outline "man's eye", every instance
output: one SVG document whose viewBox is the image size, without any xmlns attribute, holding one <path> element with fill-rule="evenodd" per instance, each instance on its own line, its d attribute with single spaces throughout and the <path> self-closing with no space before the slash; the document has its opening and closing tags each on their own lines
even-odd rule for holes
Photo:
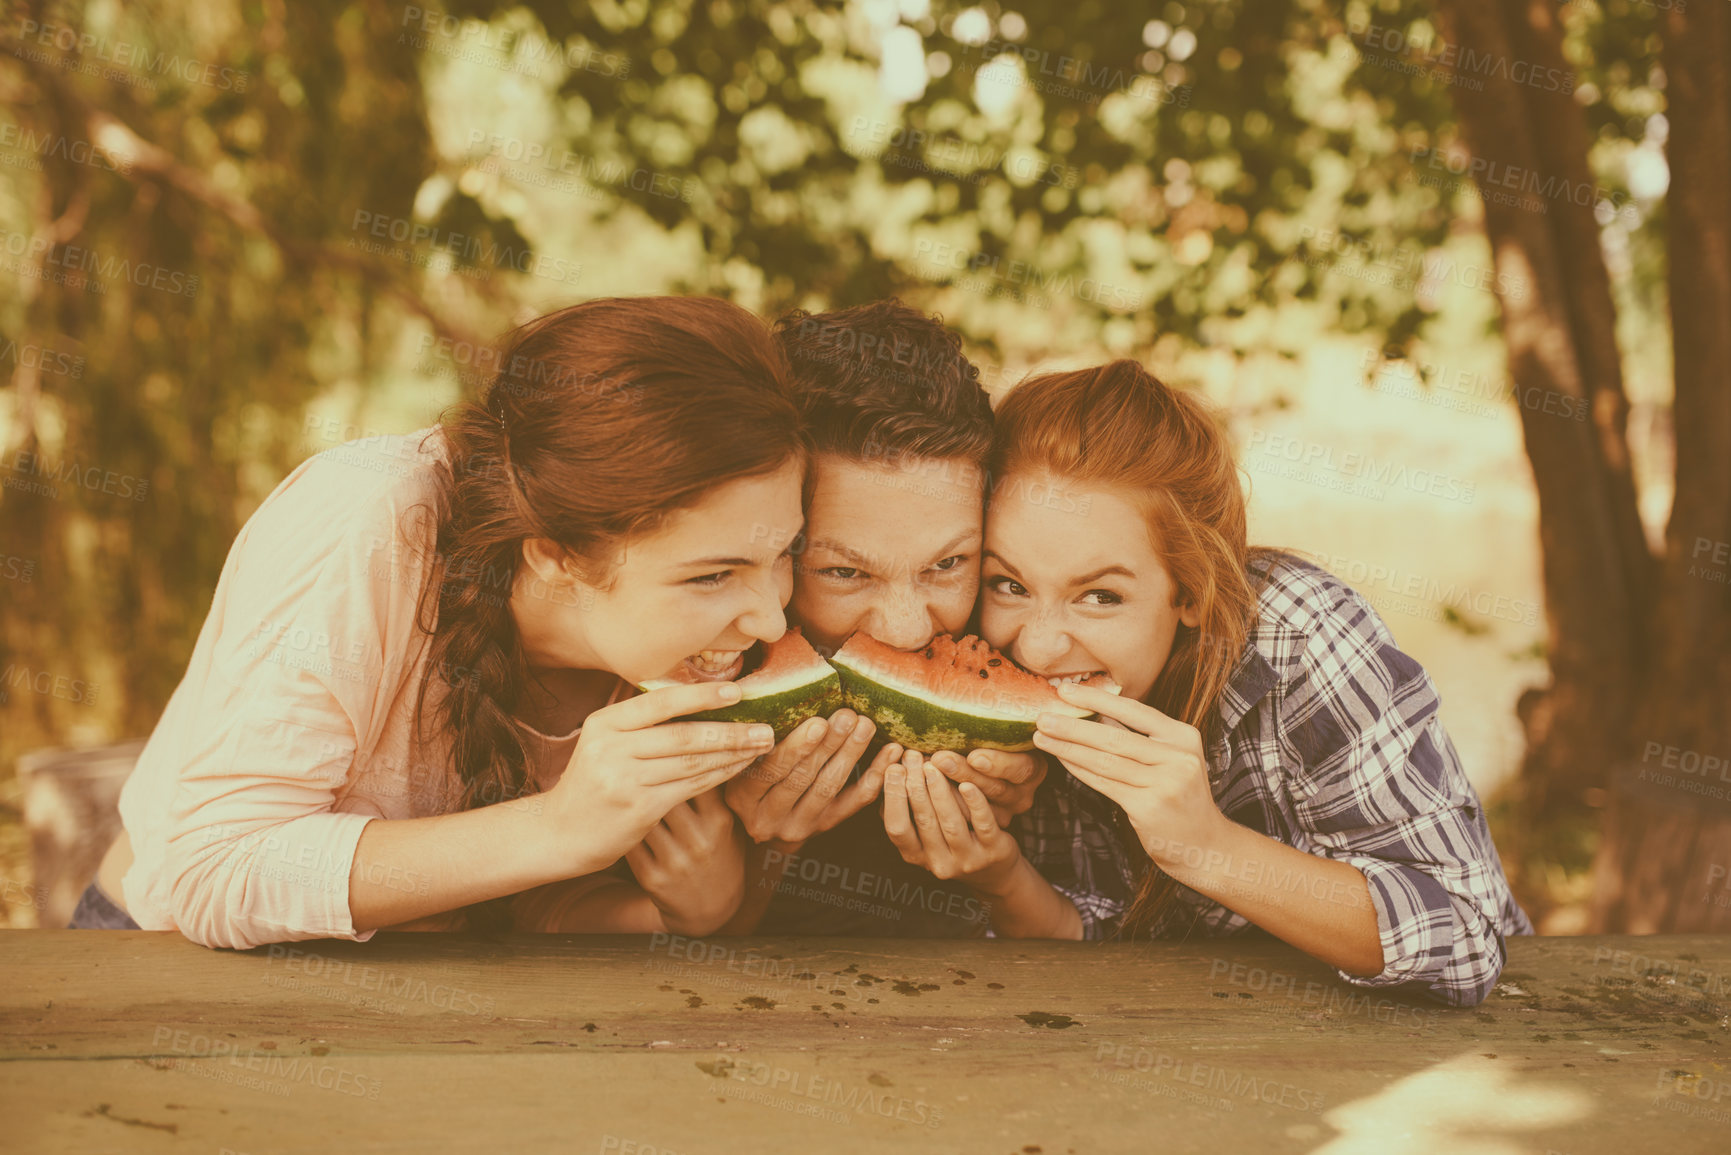
<svg viewBox="0 0 1731 1155">
<path fill-rule="evenodd" d="M 852 580 L 862 576 L 862 571 L 852 567 L 828 567 L 818 570 L 822 575 L 842 580 Z"/>
<path fill-rule="evenodd" d="M 933 568 L 945 572 L 951 571 L 962 565 L 967 559 L 967 555 L 955 555 L 943 559 L 936 563 Z"/>
<path fill-rule="evenodd" d="M 1101 589 L 1089 590 L 1083 596 L 1084 600 L 1096 598 L 1100 599 L 1090 603 L 1098 606 L 1117 605 L 1123 602 L 1122 596 L 1112 591 Z"/>
<path fill-rule="evenodd" d="M 1013 596 L 1022 596 L 1027 593 L 1026 589 L 1012 579 L 1004 576 L 988 579 L 987 585 L 993 592 Z"/>
<path fill-rule="evenodd" d="M 719 572 L 689 579 L 687 583 L 702 586 L 718 586 L 728 577 L 731 571 L 719 571 Z"/>
</svg>

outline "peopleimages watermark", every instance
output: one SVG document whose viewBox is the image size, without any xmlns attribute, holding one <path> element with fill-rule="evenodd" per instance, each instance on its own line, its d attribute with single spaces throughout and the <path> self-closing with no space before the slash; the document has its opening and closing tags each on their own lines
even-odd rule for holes
<svg viewBox="0 0 1731 1155">
<path fill-rule="evenodd" d="M 565 396 L 591 396 L 608 401 L 641 405 L 646 386 L 547 358 L 510 354 L 496 345 L 422 333 L 416 347 L 421 360 L 416 370 L 431 375 L 447 375 L 467 385 L 490 384 L 498 391 L 523 401 L 540 401 Z M 429 361 L 439 368 L 429 368 Z"/>
<path fill-rule="evenodd" d="M 22 583 L 32 582 L 37 563 L 35 559 L 8 554 L 0 553 L 0 580 L 15 581 Z"/>
<path fill-rule="evenodd" d="M 574 72 L 586 72 L 623 81 L 631 72 L 631 60 L 618 54 L 600 51 L 583 44 L 556 43 L 538 31 L 526 31 L 499 27 L 479 19 L 457 17 L 436 8 L 404 6 L 397 43 L 454 59 L 539 77 L 541 65 L 556 63 Z"/>
<path fill-rule="evenodd" d="M 1113 94 L 1148 103 L 1188 107 L 1191 100 L 1191 85 L 1170 85 L 1161 78 L 1136 67 L 1106 64 L 1006 40 L 988 39 L 980 43 L 959 43 L 958 55 L 978 57 L 977 63 L 964 60 L 964 68 L 971 64 L 977 83 L 1027 88 L 1048 97 L 1093 104 Z"/>
<path fill-rule="evenodd" d="M 887 1078 L 868 1079 L 865 1085 L 750 1059 L 722 1057 L 711 1061 L 697 1061 L 698 1069 L 711 1079 L 728 1081 L 721 1088 L 728 1098 L 754 1102 L 844 1125 L 851 1123 L 855 1115 L 890 1119 L 936 1130 L 943 1122 L 943 1108 L 895 1091 Z M 715 1089 L 712 1085 L 705 1085 L 705 1092 Z M 731 1083 L 742 1083 L 745 1087 L 733 1087 Z"/>
<path fill-rule="evenodd" d="M 1074 274 L 1043 271 L 1027 261 L 975 251 L 923 237 L 914 244 L 914 262 L 924 279 L 938 281 L 950 280 L 955 272 L 965 276 L 951 281 L 957 287 L 991 296 L 1004 295 L 1039 308 L 1049 308 L 1051 296 L 1069 296 L 1110 310 L 1133 311 L 1143 304 L 1141 292 L 1090 277 L 1077 278 Z"/>
<path fill-rule="evenodd" d="M 1541 173 L 1537 170 L 1468 154 L 1463 150 L 1420 146 L 1412 150 L 1409 158 L 1419 173 L 1419 183 L 1440 188 L 1457 188 L 1462 180 L 1469 181 L 1484 199 L 1542 213 L 1548 211 L 1547 201 L 1564 201 L 1583 207 L 1593 207 L 1604 201 L 1628 223 L 1636 223 L 1638 216 L 1629 193 L 1622 190 L 1610 190 L 1594 184 Z"/>
<path fill-rule="evenodd" d="M 185 82 L 242 94 L 247 91 L 250 73 L 164 51 L 154 51 L 142 44 L 117 40 L 69 26 L 21 19 L 18 34 L 20 45 L 15 54 L 30 60 L 125 83 L 154 89 L 157 85 L 153 77 L 170 77 Z M 51 47 L 64 55 L 58 59 L 41 49 Z"/>
<path fill-rule="evenodd" d="M 73 676 L 44 669 L 34 669 L 26 664 L 10 662 L 0 671 L 0 702 L 10 701 L 10 691 L 21 690 L 79 705 L 94 704 L 99 688 L 94 684 Z"/>
<path fill-rule="evenodd" d="M 1721 801 L 1731 800 L 1731 753 L 1715 755 L 1650 740 L 1645 742 L 1639 770 L 1634 780 L 1656 786 L 1672 788 L 1688 793 Z"/>
<path fill-rule="evenodd" d="M 904 909 L 918 909 L 972 923 L 986 922 L 990 912 L 973 896 L 902 880 L 899 884 L 891 877 L 856 870 L 851 865 L 770 849 L 765 854 L 764 867 L 771 875 L 759 880 L 759 887 L 773 887 L 778 894 L 794 895 L 870 914 L 884 915 L 899 919 Z M 866 900 L 881 900 L 876 907 Z"/>
<path fill-rule="evenodd" d="M 429 223 L 357 209 L 352 220 L 349 247 L 368 253 L 385 256 L 414 266 L 429 268 L 448 258 L 453 272 L 465 276 L 484 276 L 490 271 L 508 270 L 564 284 L 576 284 L 582 273 L 581 263 L 543 253 L 530 246 L 502 245 L 474 234 L 454 233 Z"/>
<path fill-rule="evenodd" d="M 1719 584 L 1731 584 L 1731 541 L 1718 541 L 1705 537 L 1698 536 L 1693 545 L 1688 575 Z"/>
<path fill-rule="evenodd" d="M 336 958 L 286 944 L 271 944 L 268 948 L 267 970 L 263 978 L 265 984 L 359 1007 L 401 1014 L 406 1012 L 406 1004 L 419 1003 L 440 1010 L 471 1016 L 492 1015 L 497 1001 L 463 987 L 356 961 Z"/>
<path fill-rule="evenodd" d="M 1479 417 L 1496 417 L 1501 411 L 1501 403 L 1511 401 L 1520 409 L 1584 423 L 1588 415 L 1587 399 L 1555 390 L 1529 387 L 1476 370 L 1452 369 L 1432 361 L 1414 361 L 1393 346 L 1379 350 L 1371 347 L 1362 353 L 1360 366 L 1375 391 Z"/>
<path fill-rule="evenodd" d="M 1071 189 L 1079 187 L 1085 174 L 1079 168 L 1042 157 L 1026 149 L 1013 150 L 931 133 L 893 121 L 855 116 L 846 135 L 851 144 L 868 146 L 867 156 L 882 163 L 950 177 L 978 181 L 1001 169 L 1004 175 L 1021 182 Z"/>
<path fill-rule="evenodd" d="M 1487 80 L 1502 80 L 1548 92 L 1572 94 L 1577 83 L 1569 69 L 1543 66 L 1460 45 L 1455 45 L 1427 35 L 1414 36 L 1402 29 L 1361 22 L 1348 25 L 1348 32 L 1357 40 L 1361 58 L 1385 68 L 1417 75 L 1428 75 L 1439 82 L 1483 91 Z M 1394 56 L 1366 53 L 1365 48 L 1395 54 L 1410 52 L 1418 59 L 1406 62 Z"/>
<path fill-rule="evenodd" d="M 102 281 L 118 282 L 178 296 L 195 297 L 200 287 L 200 276 L 144 261 L 136 261 L 94 248 L 56 243 L 48 236 L 0 230 L 0 249 L 6 256 L 0 260 L 0 269 L 98 293 L 107 291 Z"/>
<path fill-rule="evenodd" d="M 1391 490 L 1402 490 L 1465 504 L 1473 503 L 1477 483 L 1437 471 L 1384 460 L 1353 450 L 1337 453 L 1334 446 L 1253 428 L 1250 433 L 1246 450 L 1260 450 L 1260 455 L 1249 463 L 1248 469 L 1382 502 Z"/>
<path fill-rule="evenodd" d="M 10 363 L 24 369 L 34 369 L 41 377 L 61 376 L 81 380 L 86 364 L 85 356 L 37 342 L 20 342 L 10 338 L 3 338 L 0 344 L 0 364 Z"/>
<path fill-rule="evenodd" d="M 60 497 L 59 484 L 68 484 L 86 491 L 142 501 L 149 492 L 149 480 L 95 466 L 87 466 L 74 461 L 51 462 L 39 452 L 16 450 L 9 461 L 0 451 L 0 469 L 12 474 L 0 479 L 1 487 L 53 498 Z"/>
<path fill-rule="evenodd" d="M 1152 1047 L 1103 1041 L 1096 1045 L 1093 1079 L 1173 1097 L 1181 1090 L 1194 1089 L 1204 1094 L 1192 1101 L 1215 1110 L 1230 1112 L 1245 1101 L 1305 1113 L 1320 1113 L 1326 1104 L 1322 1093 L 1270 1078 L 1261 1078 L 1233 1068 L 1199 1061 L 1193 1056 L 1175 1055 Z M 1152 1080 L 1136 1080 L 1135 1073 L 1151 1074 Z"/>
<path fill-rule="evenodd" d="M 1499 274 L 1491 267 L 1458 261 L 1442 253 L 1420 251 L 1411 245 L 1381 245 L 1368 240 L 1356 240 L 1334 230 L 1320 229 L 1307 224 L 1300 227 L 1300 236 L 1314 252 L 1305 262 L 1314 267 L 1325 266 L 1343 274 L 1375 283 L 1413 289 L 1421 282 L 1436 284 L 1447 282 L 1482 291 L 1495 290 L 1508 299 L 1519 302 L 1525 299 L 1528 285 L 1524 279 L 1508 272 Z M 1344 264 L 1334 258 L 1357 260 L 1358 265 Z"/>
<path fill-rule="evenodd" d="M 160 1067 L 285 1097 L 298 1084 L 377 1102 L 383 1081 L 328 1062 L 277 1054 L 272 1047 L 242 1049 L 230 1040 L 168 1025 L 158 1025 L 154 1031 L 152 1047 L 184 1058 L 167 1060 Z M 190 1065 L 184 1061 L 188 1058 L 212 1061 Z M 328 1049 L 314 1047 L 314 1057 L 320 1057 Z"/>
<path fill-rule="evenodd" d="M 1731 975 L 1710 971 L 1699 966 L 1697 959 L 1665 958 L 1607 946 L 1597 946 L 1594 951 L 1592 965 L 1629 975 L 1620 984 L 1627 985 L 1640 978 L 1710 1000 L 1731 999 Z M 1595 976 L 1595 985 L 1613 985 L 1604 975 Z"/>
<path fill-rule="evenodd" d="M 1671 1069 L 1658 1074 L 1655 1092 L 1652 1103 L 1664 1110 L 1679 1112 L 1718 1123 L 1731 1123 L 1731 1079 L 1711 1079 L 1691 1070 Z"/>
<path fill-rule="evenodd" d="M 0 125 L 0 147 L 17 156 L 19 161 L 1 160 L 7 167 L 21 167 L 40 172 L 44 158 L 56 158 L 75 164 L 104 169 L 124 175 L 131 171 L 130 162 L 115 156 L 103 148 L 88 141 L 57 133 L 39 133 L 12 123 Z"/>
<path fill-rule="evenodd" d="M 1409 1021 L 1412 1026 L 1427 1030 L 1431 1026 L 1432 1010 L 1375 994 L 1337 981 L 1306 980 L 1297 974 L 1275 970 L 1233 959 L 1216 958 L 1211 961 L 1209 979 L 1240 987 L 1247 992 L 1282 998 L 1294 1014 L 1329 1013 L 1349 1015 L 1365 1014 L 1380 1021 L 1395 1023 Z"/>
<path fill-rule="evenodd" d="M 1445 582 L 1432 576 L 1402 571 L 1398 566 L 1333 555 L 1322 555 L 1320 559 L 1324 568 L 1344 579 L 1380 609 L 1387 607 L 1406 614 L 1438 621 L 1445 620 L 1444 606 L 1459 612 L 1469 610 L 1482 617 L 1530 626 L 1538 626 L 1541 604 L 1533 600 L 1512 597 L 1453 581 Z M 1377 598 L 1378 593 L 1417 601 L 1403 602 Z"/>
<path fill-rule="evenodd" d="M 607 189 L 628 189 L 642 194 L 690 203 L 697 195 L 701 183 L 694 177 L 681 177 L 569 150 L 553 151 L 542 143 L 476 129 L 469 132 L 468 145 L 472 154 L 484 143 L 486 147 L 478 167 L 482 172 L 500 174 L 520 184 L 597 201 L 608 199 Z"/>
</svg>

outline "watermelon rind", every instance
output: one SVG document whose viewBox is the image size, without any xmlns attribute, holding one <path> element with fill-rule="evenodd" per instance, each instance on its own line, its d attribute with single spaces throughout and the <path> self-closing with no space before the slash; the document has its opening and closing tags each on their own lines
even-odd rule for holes
<svg viewBox="0 0 1731 1155">
<path fill-rule="evenodd" d="M 1013 752 L 1032 750 L 1038 712 L 1052 712 L 1084 719 L 1095 715 L 1060 701 L 1045 703 L 1036 711 L 1025 711 L 983 683 L 979 697 L 965 695 L 944 700 L 926 690 L 915 692 L 897 687 L 885 671 L 866 669 L 839 653 L 829 660 L 841 673 L 842 693 L 849 707 L 874 721 L 883 736 L 908 748 L 928 753 L 943 750 L 967 752 L 977 749 L 995 749 Z"/>
<path fill-rule="evenodd" d="M 836 670 L 813 651 L 811 662 L 768 681 L 759 678 L 740 682 L 747 695 L 733 705 L 681 716 L 681 721 L 713 721 L 769 724 L 778 743 L 802 722 L 813 716 L 827 716 L 844 705 L 840 677 Z M 640 684 L 640 688 L 646 691 L 685 683 L 672 679 L 654 679 Z"/>
</svg>

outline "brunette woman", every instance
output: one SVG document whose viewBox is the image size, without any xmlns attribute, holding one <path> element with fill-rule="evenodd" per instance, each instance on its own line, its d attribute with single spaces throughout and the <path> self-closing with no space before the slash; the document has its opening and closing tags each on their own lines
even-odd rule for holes
<svg viewBox="0 0 1731 1155">
<path fill-rule="evenodd" d="M 742 893 L 742 845 L 718 787 L 772 746 L 768 727 L 667 721 L 733 700 L 741 652 L 783 633 L 806 452 L 785 358 L 767 329 L 747 312 L 716 299 L 596 299 L 537 320 L 512 336 L 482 402 L 460 404 L 440 427 L 321 453 L 294 470 L 247 521 L 229 554 L 189 665 L 120 797 L 125 828 L 73 923 L 175 929 L 204 945 L 234 947 L 324 937 L 366 940 L 382 927 L 478 924 L 540 930 L 711 931 L 732 914 Z M 682 670 L 709 680 L 634 697 L 631 684 Z M 623 856 L 632 870 L 604 873 Z"/>
</svg>

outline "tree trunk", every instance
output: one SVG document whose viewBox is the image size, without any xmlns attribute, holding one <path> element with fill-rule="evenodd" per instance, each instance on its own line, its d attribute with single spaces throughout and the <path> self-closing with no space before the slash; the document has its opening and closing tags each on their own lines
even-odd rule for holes
<svg viewBox="0 0 1731 1155">
<path fill-rule="evenodd" d="M 1636 755 L 1617 777 L 1595 868 L 1595 929 L 1635 932 L 1731 930 L 1731 555 L 1731 9 L 1722 3 L 1681 5 L 1665 14 L 1663 35 L 1669 124 L 1668 277 L 1675 364 L 1676 493 L 1667 530 L 1651 674 L 1638 710 Z"/>
<path fill-rule="evenodd" d="M 1628 751 L 1635 700 L 1647 666 L 1655 573 L 1640 523 L 1624 429 L 1628 409 L 1615 339 L 1615 312 L 1594 214 L 1595 182 L 1587 163 L 1587 125 L 1567 85 L 1536 82 L 1569 75 L 1554 7 L 1517 0 L 1440 0 L 1443 36 L 1460 51 L 1454 98 L 1484 202 L 1485 227 L 1494 255 L 1509 369 L 1538 493 L 1551 684 L 1524 696 L 1519 707 L 1529 749 L 1515 793 L 1518 829 L 1530 831 L 1590 822 L 1586 790 L 1607 784 L 1612 763 Z M 1573 418 L 1583 405 L 1588 419 Z"/>
</svg>

